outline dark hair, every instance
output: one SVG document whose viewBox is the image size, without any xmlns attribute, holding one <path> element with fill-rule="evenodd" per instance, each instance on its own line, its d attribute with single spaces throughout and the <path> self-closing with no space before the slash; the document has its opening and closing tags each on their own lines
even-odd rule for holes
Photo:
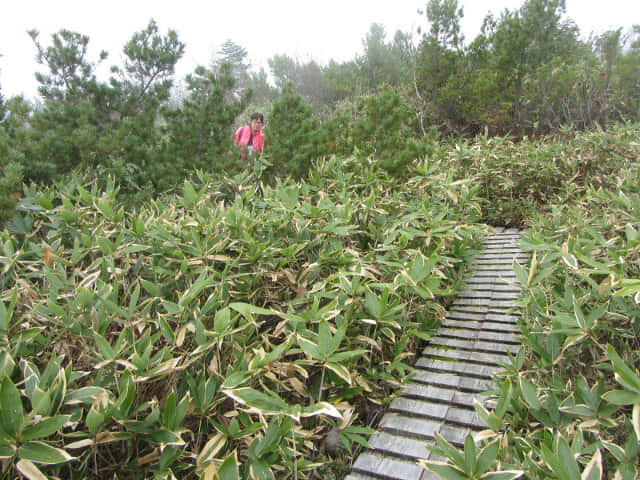
<svg viewBox="0 0 640 480">
<path fill-rule="evenodd" d="M 250 120 L 259 120 L 262 122 L 264 122 L 264 118 L 262 114 L 255 112 L 257 113 L 253 113 L 250 117 Z"/>
</svg>

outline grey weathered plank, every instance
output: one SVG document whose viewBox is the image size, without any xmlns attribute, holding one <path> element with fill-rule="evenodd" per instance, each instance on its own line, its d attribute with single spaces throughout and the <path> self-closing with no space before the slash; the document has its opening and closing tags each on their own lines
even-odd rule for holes
<svg viewBox="0 0 640 480">
<path fill-rule="evenodd" d="M 509 357 L 505 354 L 501 354 L 467 351 L 456 349 L 450 349 L 438 348 L 437 346 L 429 345 L 422 352 L 423 357 L 430 358 L 448 359 L 464 361 L 475 363 L 499 365 L 499 363 L 509 362 Z"/>
<path fill-rule="evenodd" d="M 380 480 L 380 478 L 378 477 L 373 476 L 356 472 L 353 472 L 346 476 L 344 480 Z M 424 479 L 424 474 L 423 477 L 420 477 L 420 480 L 426 480 L 428 479 Z"/>
<path fill-rule="evenodd" d="M 516 279 L 515 273 L 512 271 L 508 272 L 482 271 L 474 271 L 472 275 L 468 278 L 475 280 L 478 279 L 483 279 L 486 283 L 487 279 L 492 279 L 496 283 L 506 280 L 511 281 L 515 281 Z"/>
<path fill-rule="evenodd" d="M 509 263 L 507 264 L 493 263 L 489 264 L 485 263 L 476 263 L 469 266 L 469 270 L 476 272 L 513 272 L 513 265 Z"/>
<path fill-rule="evenodd" d="M 427 447 L 435 443 L 430 440 L 420 439 L 404 436 L 398 433 L 392 434 L 383 431 L 373 436 L 369 442 L 370 448 L 399 457 L 404 457 L 409 460 L 426 459 L 430 457 L 430 452 Z"/>
<path fill-rule="evenodd" d="M 501 291 L 483 290 L 466 290 L 458 293 L 458 298 L 481 298 L 497 300 L 516 300 L 520 297 L 519 292 L 512 291 L 508 292 Z"/>
<path fill-rule="evenodd" d="M 455 389 L 451 389 L 428 385 L 418 384 L 407 384 L 402 391 L 402 395 L 409 398 L 426 400 L 431 402 L 440 403 L 446 403 L 452 406 L 472 408 L 475 400 L 485 404 L 493 404 L 493 402 L 487 399 L 480 393 L 475 393 L 461 392 Z"/>
<path fill-rule="evenodd" d="M 438 359 L 433 359 L 422 357 L 415 364 L 420 368 L 426 370 L 431 370 L 442 373 L 447 373 L 491 380 L 493 376 L 499 369 L 499 367 L 490 365 L 467 363 L 469 362 L 455 361 L 445 361 Z"/>
<path fill-rule="evenodd" d="M 458 426 L 476 429 L 482 429 L 488 426 L 475 411 L 467 408 L 463 408 L 422 400 L 418 400 L 400 397 L 393 400 L 390 406 L 390 411 L 403 415 L 425 417 L 443 422 L 454 424 Z"/>
<path fill-rule="evenodd" d="M 437 431 L 450 442 L 458 446 L 463 446 L 466 435 L 469 429 L 465 427 L 450 425 L 443 425 L 441 422 L 410 417 L 405 416 L 392 413 L 388 413 L 381 420 L 381 428 L 388 432 L 401 432 L 406 435 L 413 435 L 419 438 L 431 440 L 435 438 L 433 432 Z"/>
<path fill-rule="evenodd" d="M 431 370 L 424 370 L 418 367 L 412 374 L 411 379 L 414 382 L 443 387 L 455 388 L 461 391 L 472 393 L 480 393 L 494 387 L 494 382 L 487 378 L 478 378 L 454 374 L 455 373 L 444 373 Z"/>
<path fill-rule="evenodd" d="M 372 474 L 379 477 L 396 480 L 400 480 L 419 479 L 422 473 L 422 468 L 414 461 L 406 460 L 370 451 L 366 451 L 359 455 L 353 466 L 353 470 L 358 473 L 365 473 Z"/>
<path fill-rule="evenodd" d="M 522 343 L 510 332 L 503 333 L 481 329 L 480 330 L 465 328 L 451 328 L 446 326 L 440 328 L 438 331 L 438 336 L 442 335 L 449 338 L 457 338 L 478 341 L 504 343 L 519 345 Z"/>
<path fill-rule="evenodd" d="M 520 314 L 517 312 L 506 313 L 500 312 L 487 312 L 485 317 L 486 321 L 497 322 L 513 323 L 517 323 L 518 319 L 520 318 Z"/>
<path fill-rule="evenodd" d="M 442 326 L 450 328 L 462 328 L 498 332 L 504 332 L 519 333 L 520 331 L 517 325 L 513 323 L 502 323 L 485 321 L 469 320 L 468 319 L 462 320 L 453 319 L 450 317 L 446 317 L 442 322 Z"/>
<path fill-rule="evenodd" d="M 431 345 L 436 345 L 453 348 L 458 348 L 464 350 L 493 353 L 502 353 L 509 352 L 513 354 L 517 352 L 521 344 L 511 344 L 492 342 L 487 342 L 479 340 L 465 340 L 453 338 L 446 338 L 437 336 L 431 340 Z"/>
<path fill-rule="evenodd" d="M 479 298 L 457 298 L 453 303 L 453 305 L 468 306 L 485 306 L 491 308 L 505 308 L 503 309 L 515 308 L 517 307 L 516 303 L 512 300 L 499 300 Z"/>
</svg>

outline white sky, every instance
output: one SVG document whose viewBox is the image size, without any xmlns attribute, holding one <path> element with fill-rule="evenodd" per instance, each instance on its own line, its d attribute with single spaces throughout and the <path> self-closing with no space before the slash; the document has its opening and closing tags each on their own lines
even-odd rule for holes
<svg viewBox="0 0 640 480">
<path fill-rule="evenodd" d="M 40 44 L 49 45 L 52 34 L 63 28 L 89 35 L 89 60 L 96 61 L 100 50 L 108 50 L 109 56 L 104 63 L 105 69 L 114 64 L 120 65 L 122 47 L 134 33 L 144 29 L 152 17 L 164 34 L 169 29 L 176 30 L 181 41 L 186 44 L 186 53 L 177 66 L 177 79 L 193 71 L 196 65 L 208 65 L 213 55 L 227 38 L 247 49 L 252 64 L 266 66 L 266 60 L 276 54 L 286 54 L 303 61 L 312 59 L 324 64 L 330 60 L 345 61 L 362 52 L 362 41 L 373 22 L 384 24 L 389 41 L 396 31 L 415 32 L 418 27 L 428 31 L 427 17 L 418 15 L 417 10 L 425 8 L 427 0 L 317 0 L 313 2 L 302 0 L 210 0 L 206 1 L 190 0 L 175 1 L 159 0 L 111 0 L 104 2 L 69 0 L 9 0 L 3 4 L 0 21 L 0 86 L 5 97 L 23 93 L 30 97 L 36 95 L 37 89 L 34 72 L 41 68 L 35 61 L 36 48 L 26 31 L 33 28 L 40 30 Z M 576 22 L 585 38 L 592 32 L 599 33 L 622 26 L 625 30 L 640 22 L 640 0 L 567 0 L 567 16 Z M 491 10 L 497 17 L 504 8 L 518 9 L 525 0 L 458 0 L 465 10 L 462 26 L 467 42 L 478 34 L 484 16 Z"/>
</svg>

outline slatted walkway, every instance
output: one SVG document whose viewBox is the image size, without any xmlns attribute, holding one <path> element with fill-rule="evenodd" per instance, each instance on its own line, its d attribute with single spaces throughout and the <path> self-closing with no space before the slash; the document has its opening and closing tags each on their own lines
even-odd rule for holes
<svg viewBox="0 0 640 480">
<path fill-rule="evenodd" d="M 492 375 L 500 370 L 499 362 L 508 362 L 507 352 L 515 353 L 519 349 L 517 315 L 513 310 L 519 291 L 512 265 L 514 258 L 523 266 L 529 258 L 518 246 L 519 233 L 514 230 L 499 230 L 484 241 L 484 249 L 471 267 L 472 273 L 467 282 L 468 289 L 460 294 L 449 310 L 440 329 L 423 352 L 416 364 L 417 370 L 412 380 L 392 402 L 388 411 L 382 419 L 375 434 L 369 440 L 370 448 L 359 455 L 345 480 L 429 480 L 440 478 L 417 464 L 420 459 L 441 459 L 430 453 L 426 446 L 435 443 L 433 432 L 436 431 L 454 445 L 462 447 L 468 430 L 478 431 L 487 427 L 472 407 L 475 398 L 490 409 L 493 404 L 481 395 L 492 385 Z"/>
</svg>

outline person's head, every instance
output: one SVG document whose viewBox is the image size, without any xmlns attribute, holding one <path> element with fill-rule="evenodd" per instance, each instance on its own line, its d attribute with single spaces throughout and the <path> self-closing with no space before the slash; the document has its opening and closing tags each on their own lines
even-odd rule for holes
<svg viewBox="0 0 640 480">
<path fill-rule="evenodd" d="M 262 114 L 260 113 L 253 113 L 250 118 L 250 125 L 253 131 L 257 131 L 261 129 L 264 123 L 264 119 Z"/>
</svg>

